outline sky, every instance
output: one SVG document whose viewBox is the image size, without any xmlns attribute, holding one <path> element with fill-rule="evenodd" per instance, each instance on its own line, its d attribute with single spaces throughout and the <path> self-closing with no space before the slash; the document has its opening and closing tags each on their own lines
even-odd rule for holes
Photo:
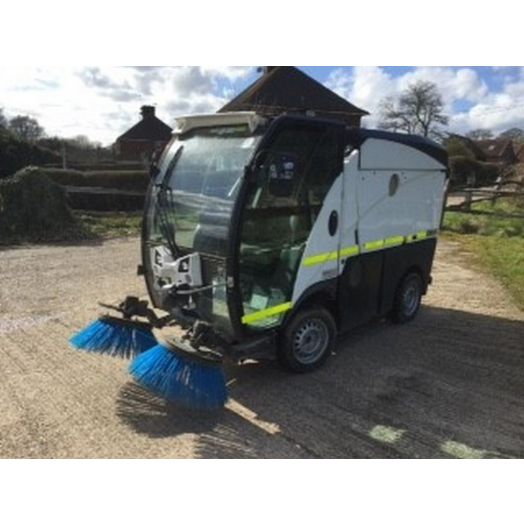
<svg viewBox="0 0 524 524">
<path fill-rule="evenodd" d="M 21 114 L 36 118 L 49 136 L 73 137 L 83 135 L 104 145 L 111 145 L 116 138 L 139 120 L 139 108 L 146 104 L 156 106 L 158 117 L 172 126 L 177 116 L 215 111 L 257 78 L 259 74 L 255 66 L 172 66 L 92 67 L 0 67 L 0 106 L 8 118 Z M 379 121 L 378 109 L 383 98 L 396 95 L 418 80 L 426 80 L 436 83 L 443 97 L 446 112 L 450 119 L 448 131 L 461 133 L 480 128 L 488 128 L 498 132 L 514 127 L 524 128 L 524 67 L 378 67 L 300 66 L 302 70 L 356 105 L 372 113 L 364 121 L 365 127 L 373 128 Z"/>
</svg>

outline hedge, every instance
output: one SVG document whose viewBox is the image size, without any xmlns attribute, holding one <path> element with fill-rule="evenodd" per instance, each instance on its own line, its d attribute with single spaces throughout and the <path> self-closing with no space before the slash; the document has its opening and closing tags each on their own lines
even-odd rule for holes
<svg viewBox="0 0 524 524">
<path fill-rule="evenodd" d="M 76 240 L 88 236 L 81 224 L 76 220 L 67 204 L 65 192 L 61 187 L 42 174 L 38 168 L 26 168 L 14 175 L 0 180 L 0 244 L 7 244 L 20 241 L 41 242 L 64 240 Z"/>
<path fill-rule="evenodd" d="M 56 162 L 59 156 L 49 150 L 42 148 L 19 139 L 9 132 L 0 127 L 0 178 L 6 177 L 29 165 L 42 165 L 47 163 Z"/>
<path fill-rule="evenodd" d="M 110 171 L 138 171 L 145 172 L 149 170 L 140 162 L 126 162 L 122 161 L 116 162 L 75 162 L 67 161 L 67 170 L 87 172 L 94 171 L 101 171 L 105 172 Z M 58 169 L 62 170 L 63 168 L 62 161 L 58 162 L 54 162 L 46 164 L 46 167 L 54 169 Z"/>
<path fill-rule="evenodd" d="M 110 194 L 90 193 L 83 193 L 68 193 L 67 198 L 68 205 L 74 210 L 105 212 L 128 212 L 143 211 L 145 202 L 145 195 Z"/>
<path fill-rule="evenodd" d="M 99 187 L 142 192 L 146 192 L 150 179 L 148 174 L 144 171 L 91 171 L 87 172 L 76 170 L 68 170 L 48 168 L 44 168 L 39 171 L 57 183 L 64 186 L 91 187 Z"/>
</svg>

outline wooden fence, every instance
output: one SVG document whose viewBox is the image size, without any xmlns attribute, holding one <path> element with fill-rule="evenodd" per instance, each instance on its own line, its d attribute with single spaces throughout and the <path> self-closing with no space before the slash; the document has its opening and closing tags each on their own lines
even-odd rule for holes
<svg viewBox="0 0 524 524">
<path fill-rule="evenodd" d="M 505 184 L 501 184 L 494 188 L 466 188 L 449 193 L 448 196 L 445 210 L 455 212 L 477 215 L 491 216 L 501 218 L 509 218 L 524 219 L 524 214 L 516 213 L 507 213 L 496 210 L 481 210 L 473 208 L 473 204 L 484 202 L 489 202 L 493 208 L 499 199 L 504 198 L 512 198 L 519 197 L 524 198 L 524 191 L 501 189 L 506 185 L 515 185 L 520 188 L 523 184 L 516 182 L 510 182 Z"/>
</svg>

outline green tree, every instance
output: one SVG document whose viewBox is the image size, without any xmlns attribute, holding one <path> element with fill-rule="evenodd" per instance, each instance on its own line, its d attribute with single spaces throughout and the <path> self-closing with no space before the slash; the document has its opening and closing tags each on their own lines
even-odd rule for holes
<svg viewBox="0 0 524 524">
<path fill-rule="evenodd" d="M 39 124 L 37 120 L 28 116 L 18 115 L 10 120 L 8 126 L 9 130 L 19 138 L 28 142 L 33 143 L 44 136 L 44 129 Z"/>
<path fill-rule="evenodd" d="M 475 156 L 473 152 L 467 145 L 465 141 L 460 139 L 456 137 L 452 137 L 445 140 L 444 144 L 447 150 L 450 157 L 457 157 L 457 156 L 469 158 L 475 160 Z"/>
<path fill-rule="evenodd" d="M 423 135 L 440 138 L 442 134 L 439 126 L 447 126 L 448 118 L 444 113 L 444 106 L 440 92 L 435 83 L 420 81 L 411 85 L 396 99 L 391 97 L 384 100 L 381 104 L 381 122 L 378 126 L 383 129 Z"/>
<path fill-rule="evenodd" d="M 6 118 L 3 112 L 3 108 L 0 108 L 0 128 L 4 128 L 3 129 L 7 128 L 8 123 Z"/>
</svg>

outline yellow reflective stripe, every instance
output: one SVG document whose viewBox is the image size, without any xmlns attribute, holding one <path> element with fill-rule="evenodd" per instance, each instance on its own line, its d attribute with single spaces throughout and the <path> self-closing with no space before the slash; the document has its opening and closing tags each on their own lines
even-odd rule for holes
<svg viewBox="0 0 524 524">
<path fill-rule="evenodd" d="M 276 316 L 289 310 L 293 307 L 293 302 L 288 302 L 273 307 L 250 314 L 246 315 L 242 317 L 242 323 L 247 324 L 251 324 L 270 317 Z"/>
<path fill-rule="evenodd" d="M 303 265 L 309 267 L 326 263 L 327 262 L 336 260 L 340 257 L 350 257 L 359 254 L 359 246 L 352 246 L 352 247 L 341 249 L 340 251 L 336 251 L 308 257 L 304 260 Z"/>
<path fill-rule="evenodd" d="M 330 257 L 333 253 L 326 253 L 322 254 L 309 257 L 306 258 L 303 263 L 304 266 L 313 266 L 323 264 L 328 261 L 331 260 Z M 335 254 L 336 256 L 336 251 Z"/>
<path fill-rule="evenodd" d="M 429 235 L 427 231 L 420 231 L 416 233 L 411 235 L 408 235 L 406 239 L 408 243 L 409 243 L 426 239 Z"/>
<path fill-rule="evenodd" d="M 355 256 L 359 254 L 360 250 L 358 246 L 353 246 L 351 247 L 345 248 L 340 250 L 340 257 L 350 257 Z"/>
<path fill-rule="evenodd" d="M 368 251 L 378 250 L 384 247 L 384 240 L 376 240 L 376 241 L 365 243 L 364 246 L 365 250 Z"/>
<path fill-rule="evenodd" d="M 389 247 L 393 247 L 401 245 L 405 242 L 409 243 L 424 240 L 432 236 L 428 231 L 420 231 L 416 233 L 406 236 L 395 236 L 366 243 L 362 246 L 364 251 L 374 251 Z M 309 267 L 326 263 L 326 262 L 335 260 L 338 258 L 351 257 L 360 254 L 360 250 L 359 246 L 351 246 L 353 247 L 344 248 L 337 252 L 337 251 L 311 256 L 304 259 L 303 264 L 304 266 Z"/>
<path fill-rule="evenodd" d="M 402 236 L 393 236 L 395 237 L 391 237 L 384 240 L 384 245 L 387 247 L 397 246 L 403 244 L 404 242 L 404 237 Z"/>
</svg>

